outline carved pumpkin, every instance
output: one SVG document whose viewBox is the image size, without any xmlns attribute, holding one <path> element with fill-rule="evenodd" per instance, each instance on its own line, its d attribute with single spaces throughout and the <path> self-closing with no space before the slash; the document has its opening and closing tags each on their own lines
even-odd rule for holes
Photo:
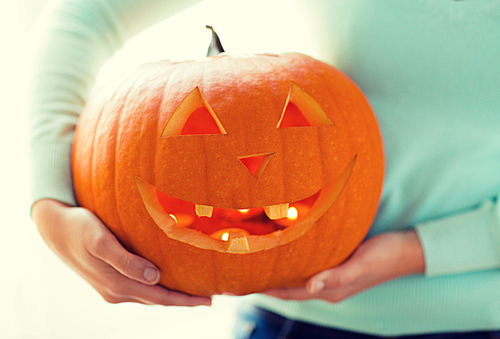
<svg viewBox="0 0 500 339">
<path fill-rule="evenodd" d="M 154 262 L 162 271 L 161 285 L 171 289 L 206 296 L 220 293 L 245 294 L 287 285 L 301 285 L 311 275 L 342 262 L 352 253 L 366 235 L 377 209 L 383 179 L 383 155 L 378 127 L 367 100 L 351 80 L 337 69 L 307 56 L 294 53 L 280 55 L 216 56 L 202 60 L 177 63 L 161 62 L 144 65 L 117 86 L 109 85 L 95 93 L 84 109 L 76 130 L 73 149 L 74 185 L 79 203 L 97 214 L 128 249 Z"/>
</svg>

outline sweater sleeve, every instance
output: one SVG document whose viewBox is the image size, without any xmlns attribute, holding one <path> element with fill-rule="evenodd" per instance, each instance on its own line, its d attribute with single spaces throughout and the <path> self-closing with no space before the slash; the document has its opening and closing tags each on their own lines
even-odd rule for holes
<svg viewBox="0 0 500 339">
<path fill-rule="evenodd" d="M 500 213 L 497 199 L 486 202 L 477 208 L 466 212 L 441 219 L 434 220 L 416 225 L 416 230 L 423 247 L 426 265 L 426 276 L 432 276 L 445 275 L 500 268 Z"/>
<path fill-rule="evenodd" d="M 29 69 L 28 74 L 30 143 L 29 148 L 32 203 L 44 198 L 55 199 L 72 205 L 76 205 L 72 185 L 70 159 L 72 136 L 80 113 L 90 93 L 99 70 L 106 60 L 122 47 L 126 40 L 146 28 L 197 2 L 196 0 L 153 0 L 145 2 L 140 0 L 59 0 L 50 2 L 34 27 L 28 52 Z"/>
</svg>

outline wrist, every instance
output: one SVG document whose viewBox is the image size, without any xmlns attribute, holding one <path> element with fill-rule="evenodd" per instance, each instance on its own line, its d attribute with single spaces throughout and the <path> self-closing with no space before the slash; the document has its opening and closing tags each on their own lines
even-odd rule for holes
<svg viewBox="0 0 500 339">
<path fill-rule="evenodd" d="M 60 227 L 61 221 L 63 218 L 63 214 L 64 210 L 71 207 L 71 206 L 57 200 L 45 198 L 37 201 L 33 204 L 31 211 L 32 218 L 41 236 L 48 245 L 54 250 L 56 250 L 58 240 L 66 236 L 64 227 Z"/>
<path fill-rule="evenodd" d="M 402 241 L 401 252 L 401 263 L 404 265 L 405 273 L 409 275 L 412 274 L 423 274 L 425 271 L 425 260 L 421 243 L 415 230 L 411 230 L 409 231 L 401 232 L 400 236 Z"/>
<path fill-rule="evenodd" d="M 45 214 L 56 211 L 63 208 L 70 207 L 70 205 L 57 200 L 48 198 L 44 198 L 37 201 L 32 205 L 31 210 L 31 214 L 32 218 L 36 223 L 42 219 L 43 219 Z"/>
</svg>

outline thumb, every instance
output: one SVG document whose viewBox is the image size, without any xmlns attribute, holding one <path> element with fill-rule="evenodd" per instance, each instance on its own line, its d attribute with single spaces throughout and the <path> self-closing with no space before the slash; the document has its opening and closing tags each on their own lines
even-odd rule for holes
<svg viewBox="0 0 500 339">
<path fill-rule="evenodd" d="M 312 277 L 307 281 L 306 286 L 307 291 L 311 294 L 316 294 L 323 290 L 328 289 L 337 289 L 345 286 L 349 284 L 356 279 L 359 273 L 358 267 L 348 262 L 330 269 L 321 272 Z"/>
<path fill-rule="evenodd" d="M 93 256 L 103 261 L 111 266 L 123 275 L 131 279 L 147 284 L 152 285 L 157 284 L 160 278 L 160 271 L 153 263 L 137 255 L 128 252 L 110 232 L 106 232 L 107 234 L 102 235 L 100 239 L 94 247 L 92 251 L 90 251 Z"/>
</svg>

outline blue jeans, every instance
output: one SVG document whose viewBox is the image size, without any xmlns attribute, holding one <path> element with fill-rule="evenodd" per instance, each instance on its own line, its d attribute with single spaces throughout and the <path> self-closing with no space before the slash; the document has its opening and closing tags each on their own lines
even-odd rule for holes
<svg viewBox="0 0 500 339">
<path fill-rule="evenodd" d="M 487 331 L 456 333 L 426 334 L 424 335 L 412 335 L 392 337 L 383 337 L 323 327 L 308 323 L 299 321 L 293 321 L 276 314 L 260 308 L 246 306 L 238 310 L 238 319 L 235 326 L 235 339 L 337 339 L 365 339 L 388 338 L 421 339 L 500 339 L 500 331 Z"/>
</svg>

